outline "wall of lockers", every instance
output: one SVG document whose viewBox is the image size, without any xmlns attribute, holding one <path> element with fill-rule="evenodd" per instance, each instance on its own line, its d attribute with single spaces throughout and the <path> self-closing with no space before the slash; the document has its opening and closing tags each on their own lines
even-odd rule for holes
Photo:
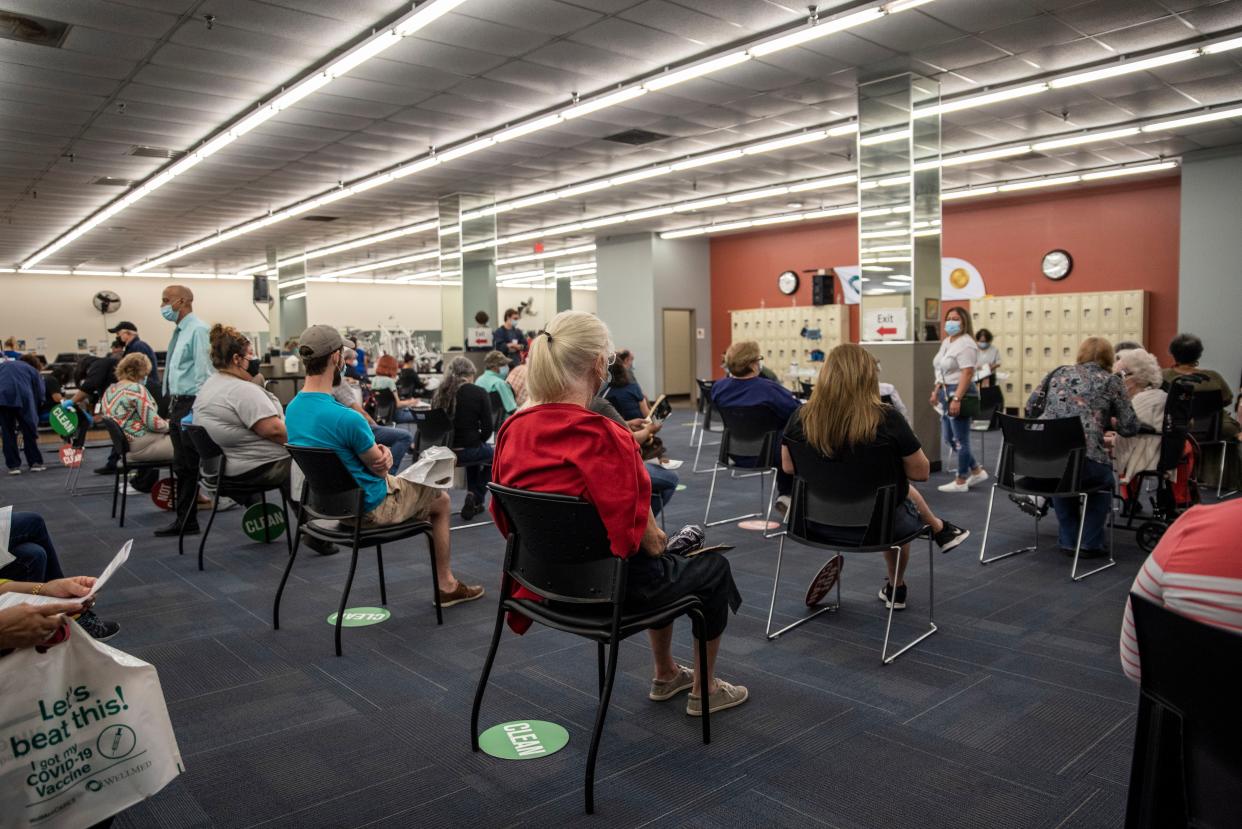
<svg viewBox="0 0 1242 829">
<path fill-rule="evenodd" d="M 1127 340 L 1144 343 L 1146 327 L 1146 299 L 1144 291 L 987 297 L 970 301 L 970 311 L 974 329 L 987 328 L 993 333 L 995 347 L 1000 349 L 1002 361 L 1000 371 L 1010 373 L 1002 385 L 1007 407 L 1020 407 L 1050 369 L 1076 362 L 1078 347 L 1087 336 L 1100 335 L 1114 343 Z"/>
<path fill-rule="evenodd" d="M 849 341 L 849 311 L 845 305 L 772 307 L 731 311 L 732 341 L 756 340 L 764 356 L 765 364 L 784 379 L 791 363 L 804 367 L 812 364 L 812 351 L 819 350 L 825 354 L 837 345 Z M 818 338 L 805 336 L 804 331 L 813 334 L 818 331 Z"/>
</svg>

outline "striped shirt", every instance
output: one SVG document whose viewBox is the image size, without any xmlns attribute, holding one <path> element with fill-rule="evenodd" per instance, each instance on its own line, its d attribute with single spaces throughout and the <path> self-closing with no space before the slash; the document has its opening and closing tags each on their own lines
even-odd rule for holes
<svg viewBox="0 0 1242 829">
<path fill-rule="evenodd" d="M 169 427 L 166 421 L 158 416 L 155 403 L 146 387 L 135 382 L 125 381 L 118 381 L 107 388 L 103 397 L 102 406 L 104 416 L 116 422 L 130 439 L 137 439 L 153 433 L 166 433 Z"/>
<path fill-rule="evenodd" d="M 1237 528 L 1242 525 L 1242 498 L 1208 506 L 1196 506 L 1186 512 L 1168 529 L 1144 564 L 1133 584 L 1132 592 L 1196 621 L 1242 634 L 1242 554 L 1237 547 Z M 1131 606 L 1127 601 L 1120 643 L 1122 666 L 1127 676 L 1138 683 L 1141 677 L 1141 665 Z"/>
</svg>

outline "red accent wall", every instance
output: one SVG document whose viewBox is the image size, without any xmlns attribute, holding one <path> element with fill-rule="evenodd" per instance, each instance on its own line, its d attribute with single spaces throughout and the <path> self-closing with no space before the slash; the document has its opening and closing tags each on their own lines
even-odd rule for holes
<svg viewBox="0 0 1242 829">
<path fill-rule="evenodd" d="M 979 269 L 990 295 L 1071 293 L 1141 289 L 1148 292 L 1147 347 L 1167 364 L 1166 345 L 1176 333 L 1179 251 L 1180 180 L 1169 178 L 1142 183 L 1077 189 L 1008 199 L 945 205 L 943 255 L 967 259 Z M 713 348 L 722 354 L 731 340 L 730 310 L 770 306 L 811 304 L 811 277 L 805 274 L 794 298 L 783 296 L 776 288 L 776 276 L 783 271 L 852 264 L 857 262 L 856 219 L 845 220 L 712 238 L 711 244 Z M 1057 248 L 1069 250 L 1075 262 L 1071 275 L 1061 282 L 1050 282 L 1038 270 L 1044 252 Z M 858 340 L 858 306 L 851 306 L 851 339 Z"/>
</svg>

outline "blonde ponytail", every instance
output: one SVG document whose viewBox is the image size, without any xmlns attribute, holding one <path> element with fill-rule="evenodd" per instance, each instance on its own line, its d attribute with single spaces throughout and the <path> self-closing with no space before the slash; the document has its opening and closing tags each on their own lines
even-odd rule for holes
<svg viewBox="0 0 1242 829">
<path fill-rule="evenodd" d="M 531 401 L 536 404 L 562 401 L 577 378 L 587 377 L 592 373 L 598 357 L 613 352 L 608 328 L 594 315 L 579 311 L 563 311 L 555 316 L 541 333 L 535 337 L 530 346 L 528 355 L 527 386 Z"/>
</svg>

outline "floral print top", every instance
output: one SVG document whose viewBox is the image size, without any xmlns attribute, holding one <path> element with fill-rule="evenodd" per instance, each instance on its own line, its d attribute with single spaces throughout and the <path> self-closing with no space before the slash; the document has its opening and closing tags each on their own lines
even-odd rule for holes
<svg viewBox="0 0 1242 829">
<path fill-rule="evenodd" d="M 1082 421 L 1086 438 L 1087 458 L 1109 465 L 1111 461 L 1103 441 L 1105 431 L 1114 431 L 1123 436 L 1132 436 L 1138 433 L 1139 423 L 1121 377 L 1106 370 L 1095 362 L 1058 367 L 1052 371 L 1031 395 L 1026 406 L 1026 415 L 1031 418 L 1032 411 L 1047 394 L 1044 409 L 1038 419 L 1052 419 L 1076 416 Z"/>
</svg>

